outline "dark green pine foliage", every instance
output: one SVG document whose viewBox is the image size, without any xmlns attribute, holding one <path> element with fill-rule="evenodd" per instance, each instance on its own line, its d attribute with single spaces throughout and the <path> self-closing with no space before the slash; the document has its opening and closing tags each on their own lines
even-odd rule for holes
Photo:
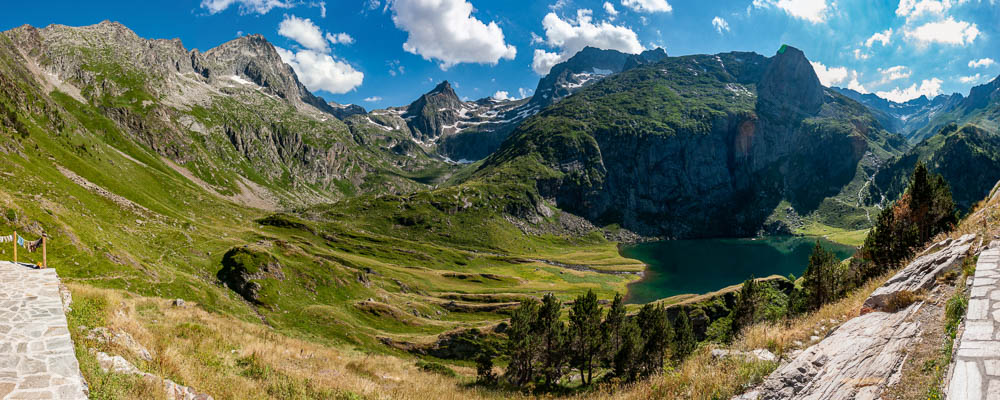
<svg viewBox="0 0 1000 400">
<path fill-rule="evenodd" d="M 643 340 L 641 331 L 634 318 L 625 320 L 622 325 L 619 350 L 614 354 L 613 363 L 613 371 L 614 375 L 623 381 L 628 382 L 635 381 L 640 376 L 640 355 L 643 345 Z"/>
<path fill-rule="evenodd" d="M 570 311 L 571 346 L 573 357 L 573 363 L 579 371 L 582 383 L 589 386 L 592 382 L 594 366 L 599 360 L 601 354 L 602 340 L 601 324 L 602 320 L 602 311 L 598 302 L 597 295 L 590 289 L 586 294 L 577 297 Z"/>
<path fill-rule="evenodd" d="M 867 279 L 885 272 L 910 256 L 921 246 L 938 234 L 952 229 L 958 221 L 956 210 L 949 185 L 941 175 L 930 173 L 923 163 L 918 162 L 914 169 L 907 189 L 898 201 L 881 212 L 875 226 L 866 238 L 859 254 L 866 264 L 861 278 Z"/>
<path fill-rule="evenodd" d="M 535 330 L 541 341 L 541 358 L 540 373 L 546 386 L 550 387 L 555 385 L 562 376 L 568 360 L 567 346 L 569 342 L 569 333 L 565 322 L 560 319 L 562 304 L 552 293 L 544 295 Z"/>
<path fill-rule="evenodd" d="M 809 263 L 803 275 L 803 287 L 807 301 L 807 308 L 811 310 L 817 309 L 823 305 L 838 299 L 843 287 L 843 272 L 838 258 L 834 253 L 824 248 L 818 240 L 809 258 Z"/>
<path fill-rule="evenodd" d="M 697 343 L 694 332 L 691 325 L 690 320 L 686 312 L 680 311 L 674 322 L 675 338 L 673 342 L 673 358 L 678 361 L 682 360 L 695 351 Z"/>
<path fill-rule="evenodd" d="M 636 317 L 637 323 L 644 341 L 640 355 L 641 362 L 639 367 L 641 375 L 648 376 L 662 370 L 669 348 L 669 344 L 675 335 L 668 321 L 666 313 L 662 305 L 645 304 L 640 310 Z"/>
<path fill-rule="evenodd" d="M 733 309 L 731 313 L 732 327 L 731 331 L 733 335 L 739 333 L 743 328 L 756 322 L 759 314 L 759 310 L 763 296 L 761 284 L 752 277 L 745 281 L 742 286 Z"/>
<path fill-rule="evenodd" d="M 603 345 L 601 357 L 602 364 L 614 370 L 616 369 L 616 358 L 622 348 L 625 335 L 626 323 L 626 309 L 624 305 L 623 296 L 617 292 L 601 326 L 602 343 Z"/>
<path fill-rule="evenodd" d="M 506 331 L 507 339 L 504 350 L 509 359 L 505 374 L 507 381 L 516 386 L 523 386 L 530 382 L 535 376 L 541 345 L 541 339 L 534 333 L 538 324 L 539 304 L 536 300 L 525 300 L 511 315 L 509 327 Z"/>
</svg>

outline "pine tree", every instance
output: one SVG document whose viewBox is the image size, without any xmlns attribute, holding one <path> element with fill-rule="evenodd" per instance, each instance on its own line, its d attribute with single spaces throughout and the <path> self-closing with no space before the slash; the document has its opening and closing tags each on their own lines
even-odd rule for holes
<svg viewBox="0 0 1000 400">
<path fill-rule="evenodd" d="M 809 300 L 810 309 L 816 309 L 836 299 L 839 295 L 841 286 L 839 270 L 839 260 L 835 254 L 822 247 L 821 243 L 817 240 L 809 259 L 809 263 L 803 277 L 803 287 Z"/>
<path fill-rule="evenodd" d="M 689 318 L 686 312 L 682 310 L 675 319 L 674 326 L 675 336 L 673 357 L 678 361 L 683 360 L 695 350 L 697 343 Z"/>
<path fill-rule="evenodd" d="M 506 331 L 507 339 L 504 347 L 504 351 L 508 358 L 509 362 L 504 375 L 510 383 L 517 386 L 523 386 L 534 379 L 539 355 L 541 342 L 535 332 L 538 323 L 539 305 L 536 300 L 524 300 L 512 313 L 509 326 Z"/>
<path fill-rule="evenodd" d="M 673 336 L 673 332 L 667 319 L 665 310 L 659 305 L 646 304 L 640 310 L 636 318 L 644 342 L 639 355 L 639 367 L 642 375 L 650 375 L 662 369 L 670 342 Z"/>
<path fill-rule="evenodd" d="M 598 361 L 602 344 L 601 337 L 601 324 L 602 312 L 596 294 L 590 289 L 587 294 L 579 296 L 575 300 L 570 312 L 570 323 L 572 334 L 571 346 L 573 351 L 573 359 L 575 366 L 579 369 L 582 383 L 588 386 L 592 381 L 594 364 Z"/>
<path fill-rule="evenodd" d="M 568 339 L 569 339 L 567 326 L 560 318 L 562 304 L 552 293 L 544 295 L 542 305 L 539 311 L 535 333 L 541 339 L 541 358 L 540 373 L 545 382 L 546 386 L 553 386 L 562 377 L 568 355 L 567 350 Z"/>
<path fill-rule="evenodd" d="M 623 321 L 621 332 L 621 345 L 614 357 L 614 372 L 615 376 L 627 382 L 635 381 L 639 375 L 639 358 L 643 343 L 641 332 L 634 318 Z"/>
<path fill-rule="evenodd" d="M 757 321 L 758 310 L 762 295 L 760 284 L 752 277 L 744 282 L 738 294 L 736 302 L 731 313 L 732 326 L 731 330 L 733 335 L 737 334 L 743 328 Z"/>
<path fill-rule="evenodd" d="M 602 351 L 602 361 L 605 365 L 615 369 L 615 359 L 621 349 L 625 334 L 626 312 L 623 297 L 620 293 L 616 293 L 616 295 L 601 326 L 603 346 Z"/>
</svg>

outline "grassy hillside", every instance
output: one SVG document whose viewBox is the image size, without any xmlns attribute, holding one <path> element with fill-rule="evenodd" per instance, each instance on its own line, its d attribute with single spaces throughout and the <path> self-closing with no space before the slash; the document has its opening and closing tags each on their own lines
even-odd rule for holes
<svg viewBox="0 0 1000 400">
<path fill-rule="evenodd" d="M 413 356 L 383 344 L 379 338 L 408 343 L 430 343 L 441 333 L 472 328 L 488 329 L 504 318 L 503 309 L 521 298 L 551 291 L 565 298 L 593 289 L 605 297 L 622 291 L 644 266 L 619 256 L 616 244 L 584 227 L 579 235 L 561 236 L 563 229 L 544 230 L 565 217 L 525 191 L 477 182 L 411 194 L 364 195 L 368 192 L 391 193 L 426 187 L 454 170 L 378 146 L 389 140 L 364 129 L 348 133 L 338 120 L 320 121 L 259 93 L 251 106 L 242 94 L 217 99 L 211 105 L 178 112 L 175 120 L 195 121 L 207 130 L 239 126 L 252 130 L 265 126 L 280 138 L 283 130 L 315 133 L 300 137 L 311 146 L 332 148 L 354 141 L 375 144 L 363 152 L 345 153 L 345 169 L 370 168 L 329 187 L 296 179 L 292 159 L 282 169 L 260 169 L 252 154 L 193 131 L 184 131 L 184 151 L 172 158 L 140 136 L 157 130 L 139 131 L 125 119 L 108 117 L 124 106 L 135 117 L 151 106 L 139 91 L 80 98 L 39 82 L 10 40 L 0 34 L 0 146 L 5 162 L 0 165 L 0 232 L 17 231 L 28 239 L 49 235 L 48 262 L 69 285 L 78 301 L 70 323 L 94 398 L 146 398 L 142 383 L 100 372 L 87 348 L 95 346 L 82 326 L 146 330 L 132 332 L 158 357 L 154 363 L 135 361 L 142 368 L 223 398 L 272 397 L 338 397 L 342 392 L 312 382 L 300 365 L 295 373 L 273 368 L 264 350 L 289 344 L 349 360 L 339 372 L 363 381 L 388 374 L 363 361 L 377 353 L 387 367 L 423 376 L 412 367 Z M 311 193 L 318 198 L 352 198 L 335 205 L 268 211 Z M 421 397 L 420 384 L 380 390 L 351 388 L 364 396 Z M 222 269 L 239 273 L 254 291 L 235 292 Z M 218 352 L 256 341 L 268 344 L 237 357 Z M 164 299 L 183 298 L 191 307 L 175 312 L 164 308 Z M 238 340 L 222 329 L 225 325 L 256 339 Z M 19 261 L 39 262 L 41 254 L 20 251 Z M 430 381 L 426 384 L 448 392 L 455 387 Z M 546 219 L 528 221 L 541 211 Z M 0 255 L 9 258 L 11 249 L 4 247 Z"/>
</svg>

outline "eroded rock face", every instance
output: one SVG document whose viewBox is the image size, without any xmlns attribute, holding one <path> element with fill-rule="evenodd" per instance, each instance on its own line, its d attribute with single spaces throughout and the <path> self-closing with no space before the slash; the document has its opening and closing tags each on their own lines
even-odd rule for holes
<svg viewBox="0 0 1000 400">
<path fill-rule="evenodd" d="M 875 290 L 864 303 L 863 307 L 867 310 L 883 311 L 891 298 L 898 293 L 905 291 L 915 292 L 932 288 L 938 277 L 945 272 L 960 265 L 966 256 L 970 248 L 974 243 L 976 235 L 969 234 L 956 239 L 947 239 L 933 245 L 920 256 L 895 275 L 882 286 Z"/>
<path fill-rule="evenodd" d="M 877 399 L 884 389 L 899 380 L 898 372 L 906 358 L 906 349 L 919 339 L 920 323 L 911 319 L 923 303 L 916 303 L 897 313 L 872 312 L 850 320 L 837 329 L 825 339 L 807 349 L 787 364 L 774 371 L 760 386 L 734 399 L 743 400 L 831 399 Z"/>
</svg>

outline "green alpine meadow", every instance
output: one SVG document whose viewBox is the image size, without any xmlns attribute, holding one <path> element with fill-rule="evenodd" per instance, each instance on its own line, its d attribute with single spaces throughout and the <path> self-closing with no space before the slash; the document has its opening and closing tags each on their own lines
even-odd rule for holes
<svg viewBox="0 0 1000 400">
<path fill-rule="evenodd" d="M 1000 386 L 993 300 L 1000 294 L 1000 70 L 996 65 L 999 7 L 991 2 L 886 0 L 860 5 L 822 0 L 697 2 L 676 0 L 497 2 L 482 0 L 405 0 L 346 2 L 204 0 L 142 3 L 11 5 L 0 28 L 0 398 L 111 399 L 481 399 L 534 398 L 610 399 L 988 399 Z M 21 284 L 42 275 L 57 282 L 22 292 Z M 55 328 L 35 319 L 54 314 Z"/>
</svg>

